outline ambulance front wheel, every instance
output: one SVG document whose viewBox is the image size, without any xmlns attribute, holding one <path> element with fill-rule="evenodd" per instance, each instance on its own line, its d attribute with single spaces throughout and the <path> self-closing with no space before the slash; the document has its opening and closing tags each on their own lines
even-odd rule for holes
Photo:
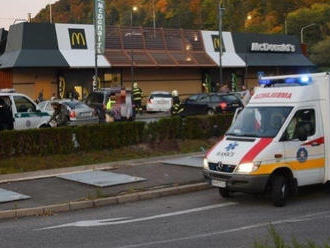
<svg viewBox="0 0 330 248">
<path fill-rule="evenodd" d="M 280 207 L 285 206 L 289 193 L 289 185 L 288 178 L 283 175 L 279 174 L 280 175 L 275 175 L 272 180 L 272 188 L 271 193 L 272 201 L 275 206 Z"/>
<path fill-rule="evenodd" d="M 219 193 L 223 198 L 227 198 L 230 197 L 230 191 L 226 188 L 219 188 Z"/>
</svg>

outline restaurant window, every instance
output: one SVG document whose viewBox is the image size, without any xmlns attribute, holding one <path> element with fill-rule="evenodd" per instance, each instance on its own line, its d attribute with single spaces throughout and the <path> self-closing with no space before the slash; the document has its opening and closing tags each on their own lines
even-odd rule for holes
<svg viewBox="0 0 330 248">
<path fill-rule="evenodd" d="M 121 86 L 121 76 L 120 72 L 112 72 L 108 73 L 105 73 L 104 75 L 104 79 L 102 87 L 105 88 L 116 87 Z"/>
</svg>

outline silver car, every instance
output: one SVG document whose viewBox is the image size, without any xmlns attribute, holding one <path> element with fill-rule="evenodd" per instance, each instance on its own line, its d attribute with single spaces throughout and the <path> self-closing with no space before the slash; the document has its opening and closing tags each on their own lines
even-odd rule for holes
<svg viewBox="0 0 330 248">
<path fill-rule="evenodd" d="M 95 124 L 99 123 L 99 119 L 94 110 L 81 101 L 68 99 L 58 99 L 60 100 L 48 101 L 44 101 L 38 104 L 38 107 L 41 111 L 46 112 L 50 115 L 52 115 L 54 111 L 51 105 L 52 102 L 58 102 L 66 106 L 70 113 L 70 116 L 69 125 L 78 125 L 91 124 Z"/>
<path fill-rule="evenodd" d="M 148 99 L 146 107 L 147 112 L 165 112 L 170 111 L 170 110 L 172 106 L 172 96 L 169 92 L 163 91 L 154 91 L 153 93 L 152 91 Z"/>
</svg>

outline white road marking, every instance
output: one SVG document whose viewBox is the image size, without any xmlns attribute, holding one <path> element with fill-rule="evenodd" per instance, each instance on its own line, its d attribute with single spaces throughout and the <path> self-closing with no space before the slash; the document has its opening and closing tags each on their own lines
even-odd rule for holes
<svg viewBox="0 0 330 248">
<path fill-rule="evenodd" d="M 129 217 L 124 217 L 112 219 L 95 220 L 81 221 L 66 224 L 49 227 L 38 229 L 36 230 L 46 230 L 62 228 L 67 227 L 89 227 L 104 226 L 113 225 L 126 224 L 130 223 L 146 221 L 162 218 L 175 216 L 192 213 L 209 210 L 212 209 L 219 208 L 236 205 L 237 203 L 232 202 L 228 202 L 228 203 L 217 204 L 208 206 L 185 210 L 169 213 L 157 215 L 147 217 L 143 217 L 134 219 L 129 219 Z"/>
<path fill-rule="evenodd" d="M 177 242 L 195 239 L 207 238 L 213 236 L 229 233 L 238 232 L 245 230 L 257 228 L 261 227 L 265 227 L 271 225 L 277 225 L 289 223 L 294 223 L 303 222 L 319 218 L 330 218 L 330 211 L 324 211 L 326 212 L 321 212 L 317 213 L 289 219 L 259 223 L 252 225 L 244 226 L 236 228 L 219 231 L 210 233 L 194 235 L 190 236 L 173 239 L 163 240 L 150 242 L 131 245 L 121 246 L 116 248 L 134 248 L 152 246 Z M 324 214 L 329 214 L 327 215 Z"/>
</svg>

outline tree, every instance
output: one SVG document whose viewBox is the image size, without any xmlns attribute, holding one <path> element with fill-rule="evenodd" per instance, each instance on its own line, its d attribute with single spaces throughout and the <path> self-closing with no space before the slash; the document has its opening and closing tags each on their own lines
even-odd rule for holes
<svg viewBox="0 0 330 248">
<path fill-rule="evenodd" d="M 330 4 L 315 4 L 308 8 L 301 8 L 288 14 L 288 30 L 289 34 L 296 34 L 299 38 L 302 27 L 306 26 L 310 24 L 315 23 L 316 25 L 309 28 L 304 31 L 304 40 L 309 47 L 310 47 L 314 44 L 323 39 L 330 34 Z"/>
<path fill-rule="evenodd" d="M 311 50 L 312 53 L 310 57 L 312 61 L 316 64 L 320 66 L 325 67 L 328 69 L 330 69 L 330 52 L 329 54 L 330 48 L 330 36 L 323 40 L 314 45 Z"/>
</svg>

